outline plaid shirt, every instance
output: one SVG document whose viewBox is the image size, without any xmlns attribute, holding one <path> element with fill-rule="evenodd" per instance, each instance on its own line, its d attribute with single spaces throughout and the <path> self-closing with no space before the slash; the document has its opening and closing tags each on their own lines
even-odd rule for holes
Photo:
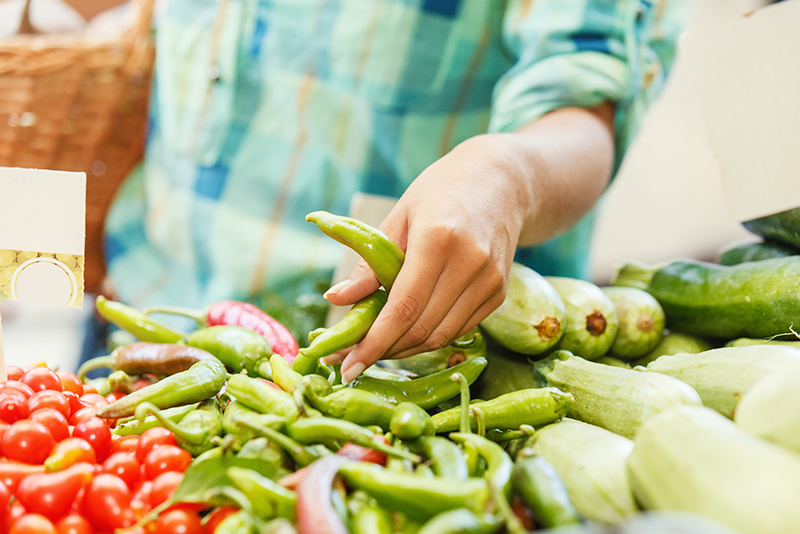
<svg viewBox="0 0 800 534">
<path fill-rule="evenodd" d="M 345 214 L 354 191 L 398 197 L 422 170 L 463 140 L 481 133 L 514 131 L 550 111 L 567 106 L 589 107 L 608 100 L 616 103 L 615 129 L 618 165 L 646 109 L 662 87 L 687 10 L 686 0 L 427 0 L 170 0 L 156 23 L 157 59 L 148 144 L 143 166 L 124 183 L 107 221 L 106 253 L 111 276 L 122 299 L 137 305 L 161 303 L 198 307 L 223 298 L 249 298 L 307 272 L 333 270 L 344 249 L 303 218 L 315 209 Z M 585 277 L 594 213 L 590 213 L 573 229 L 543 245 L 518 251 L 517 258 L 543 274 Z"/>
</svg>

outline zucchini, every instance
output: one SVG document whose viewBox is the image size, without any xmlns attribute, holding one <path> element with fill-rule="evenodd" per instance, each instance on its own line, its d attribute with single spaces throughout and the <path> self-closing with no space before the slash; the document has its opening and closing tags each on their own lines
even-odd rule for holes
<svg viewBox="0 0 800 534">
<path fill-rule="evenodd" d="M 727 266 L 687 260 L 674 262 L 662 268 L 647 268 L 634 264 L 627 265 L 620 270 L 614 284 L 644 288 L 660 302 L 666 315 L 667 329 L 704 337 L 731 339 L 738 337 L 764 338 L 788 333 L 793 325 L 800 325 L 800 257 L 787 257 Z"/>
<path fill-rule="evenodd" d="M 631 365 L 626 362 L 616 358 L 609 356 L 604 356 L 595 361 L 602 364 L 625 369 L 632 369 Z"/>
<path fill-rule="evenodd" d="M 665 321 L 664 311 L 656 299 L 648 293 L 637 288 L 623 287 L 609 287 L 601 289 L 612 302 L 617 313 L 619 324 L 618 333 L 610 350 L 610 354 L 618 358 L 630 361 L 643 356 L 655 348 L 663 337 Z"/>
<path fill-rule="evenodd" d="M 574 395 L 575 402 L 568 411 L 568 416 L 600 427 L 626 437 L 632 437 L 644 422 L 677 404 L 703 406 L 700 397 L 689 385 L 669 376 L 625 369 L 591 362 L 564 351 L 560 351 L 534 365 L 535 369 L 546 385 Z"/>
<path fill-rule="evenodd" d="M 800 348 L 800 341 L 788 341 L 770 340 L 747 338 L 738 338 L 730 341 L 724 346 L 729 347 L 741 347 L 746 346 L 769 345 Z"/>
<path fill-rule="evenodd" d="M 505 301 L 479 324 L 483 329 L 503 346 L 518 353 L 529 355 L 541 354 L 554 346 L 564 336 L 565 306 L 555 289 L 540 275 L 531 269 L 521 264 L 513 263 L 511 268 Z"/>
<path fill-rule="evenodd" d="M 589 360 L 595 360 L 607 353 L 613 344 L 617 334 L 619 324 L 616 311 L 612 302 L 597 286 L 586 281 L 560 277 L 544 277 L 558 292 L 566 307 L 566 327 L 564 335 L 558 344 L 557 348 L 569 351 Z"/>
<path fill-rule="evenodd" d="M 476 326 L 449 346 L 435 350 L 414 355 L 406 358 L 381 360 L 387 367 L 409 371 L 420 376 L 424 376 L 447 369 L 472 358 L 486 356 L 486 341 L 478 326 Z"/>
<path fill-rule="evenodd" d="M 749 433 L 800 453 L 800 385 L 800 369 L 790 372 L 773 374 L 762 379 L 743 396 L 737 407 L 734 420 L 739 427 Z"/>
<path fill-rule="evenodd" d="M 736 265 L 747 262 L 759 261 L 768 259 L 792 256 L 800 254 L 800 250 L 793 247 L 770 241 L 763 241 L 765 242 L 751 243 L 734 246 L 722 252 L 720 259 L 720 264 L 728 266 Z"/>
<path fill-rule="evenodd" d="M 780 242 L 791 246 L 800 247 L 800 208 L 796 208 L 789 210 L 743 223 L 746 229 L 762 237 Z"/>
<path fill-rule="evenodd" d="M 548 528 L 580 523 L 580 518 L 569 498 L 566 488 L 555 469 L 543 458 L 534 455 L 520 459 L 516 462 L 512 471 L 512 485 L 514 493 L 520 496 L 522 500 L 534 514 L 538 525 Z"/>
<path fill-rule="evenodd" d="M 704 352 L 712 349 L 711 345 L 699 338 L 685 334 L 675 333 L 667 333 L 662 339 L 660 343 L 649 353 L 633 363 L 636 366 L 645 366 L 662 356 L 680 354 L 690 354 Z"/>
<path fill-rule="evenodd" d="M 797 500 L 800 495 L 800 458 L 774 445 L 747 434 L 731 422 L 708 408 L 681 406 L 672 409 L 651 420 L 637 434 L 634 449 L 627 462 L 630 478 L 637 500 L 648 510 L 673 510 L 697 513 L 720 522 L 743 534 L 784 534 L 800 532 L 800 507 Z"/>
<path fill-rule="evenodd" d="M 660 358 L 647 366 L 645 371 L 669 375 L 685 382 L 696 390 L 705 406 L 714 409 L 728 418 L 732 418 L 739 400 L 749 390 L 762 378 L 775 372 L 784 372 L 800 368 L 800 349 L 789 347 L 765 345 L 764 346 L 730 347 L 715 349 L 697 354 L 681 354 Z"/>
<path fill-rule="evenodd" d="M 570 500 L 579 514 L 592 521 L 609 524 L 618 524 L 636 513 L 637 509 L 626 473 L 626 460 L 633 448 L 633 441 L 595 426 L 571 419 L 566 419 L 538 430 L 528 442 L 528 446 L 537 454 L 551 464 L 561 478 L 567 490 Z"/>
</svg>

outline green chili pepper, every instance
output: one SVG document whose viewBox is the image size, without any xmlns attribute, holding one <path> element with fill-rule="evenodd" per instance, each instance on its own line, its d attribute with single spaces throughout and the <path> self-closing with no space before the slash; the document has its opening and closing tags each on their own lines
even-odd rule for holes
<svg viewBox="0 0 800 534">
<path fill-rule="evenodd" d="M 96 415 L 99 417 L 116 419 L 134 414 L 136 406 L 144 402 L 149 402 L 159 408 L 168 408 L 198 402 L 209 398 L 217 394 L 224 385 L 227 378 L 227 373 L 222 363 L 214 358 L 198 361 L 187 370 L 167 377 L 160 381 L 132 393 L 127 396 L 97 410 Z"/>
<path fill-rule="evenodd" d="M 244 426 L 254 431 L 259 435 L 264 437 L 288 453 L 292 458 L 297 466 L 303 467 L 310 464 L 322 456 L 320 453 L 312 447 L 307 447 L 280 432 L 273 429 L 268 426 L 262 426 L 246 419 L 234 416 L 233 421 L 235 424 Z"/>
<path fill-rule="evenodd" d="M 123 371 L 117 370 L 108 375 L 109 386 L 112 393 L 123 393 L 127 395 L 133 391 L 134 379 Z"/>
<path fill-rule="evenodd" d="M 424 435 L 431 435 L 435 434 L 435 428 L 429 414 L 424 410 L 415 404 L 410 402 L 403 402 L 396 406 L 391 413 L 391 417 L 389 427 L 393 435 L 403 440 L 412 440 Z M 363 393 L 369 393 L 354 389 L 344 390 Z M 387 402 L 387 406 L 392 407 Z"/>
<path fill-rule="evenodd" d="M 223 447 L 215 447 L 203 453 L 193 459 L 193 465 L 201 462 L 207 460 L 219 458 L 223 456 L 224 451 Z"/>
<path fill-rule="evenodd" d="M 216 357 L 225 364 L 227 368 L 236 373 L 240 372 L 244 367 L 246 357 L 259 361 L 269 358 L 272 353 L 269 343 L 263 336 L 252 331 L 238 326 L 219 325 L 199 329 L 186 336 L 183 341 L 187 345 L 202 349 Z"/>
<path fill-rule="evenodd" d="M 345 420 L 364 426 L 377 425 L 382 430 L 388 429 L 390 425 L 390 420 L 395 409 L 394 405 L 388 403 L 378 396 L 370 392 L 348 388 L 333 392 L 329 382 L 318 375 L 307 375 L 295 391 L 301 391 L 302 396 L 312 406 L 327 416 Z"/>
<path fill-rule="evenodd" d="M 480 409 L 484 415 L 487 428 L 504 429 L 517 429 L 523 424 L 537 426 L 553 422 L 565 416 L 568 411 L 574 403 L 574 397 L 555 388 L 531 388 L 517 391 L 503 395 L 489 401 L 480 403 Z M 456 430 L 459 426 L 460 408 L 454 408 L 449 410 L 435 414 L 432 418 L 438 433 Z M 470 418 L 471 425 L 473 429 L 478 426 L 474 412 Z"/>
<path fill-rule="evenodd" d="M 416 455 L 400 449 L 373 440 L 374 433 L 354 423 L 348 421 L 326 417 L 299 419 L 287 426 L 287 435 L 298 442 L 306 444 L 317 443 L 328 443 L 332 441 L 337 441 L 341 443 L 351 442 L 360 446 L 373 449 L 391 456 L 408 459 L 417 464 L 421 459 Z"/>
<path fill-rule="evenodd" d="M 414 469 L 414 463 L 407 459 L 388 456 L 386 460 L 386 468 L 388 471 L 405 473 L 413 473 Z M 408 451 L 410 450 L 406 443 L 389 434 L 388 442 L 397 448 Z M 417 450 L 413 452 L 419 454 Z"/>
<path fill-rule="evenodd" d="M 520 439 L 524 441 L 534 433 L 534 429 L 529 425 L 521 425 L 518 430 L 487 429 L 485 437 L 497 443 L 507 443 L 507 442 Z"/>
<path fill-rule="evenodd" d="M 295 492 L 285 488 L 251 469 L 236 467 L 229 467 L 226 472 L 236 488 L 244 494 L 252 504 L 254 512 L 264 520 L 276 517 L 282 517 L 287 519 L 294 520 L 295 516 L 296 497 Z"/>
<path fill-rule="evenodd" d="M 376 501 L 363 491 L 354 491 L 348 502 L 347 506 L 351 516 L 351 532 L 354 534 L 393 534 L 392 522 L 389 514 L 378 505 Z"/>
<path fill-rule="evenodd" d="M 560 477 L 553 467 L 543 458 L 536 456 L 532 449 L 525 449 L 533 456 L 529 456 L 524 452 L 519 453 L 521 457 L 514 466 L 512 473 L 512 480 L 513 490 L 534 513 L 539 524 L 546 528 L 553 528 L 565 525 L 580 523 L 580 517 L 570 500 L 568 493 Z"/>
<path fill-rule="evenodd" d="M 278 386 L 286 392 L 291 394 L 303 378 L 301 374 L 296 372 L 288 362 L 284 358 L 276 354 L 270 357 L 270 363 L 272 372 L 273 380 Z"/>
<path fill-rule="evenodd" d="M 430 466 L 424 463 L 418 465 L 414 470 L 414 474 L 421 477 L 428 478 L 433 478 L 436 476 Z"/>
<path fill-rule="evenodd" d="M 324 211 L 318 211 L 306 215 L 306 221 L 314 222 L 326 235 L 351 248 L 363 258 L 373 271 L 381 284 L 390 291 L 404 261 L 405 254 L 391 239 L 382 232 L 360 221 L 350 218 L 338 216 Z"/>
<path fill-rule="evenodd" d="M 88 384 L 94 387 L 100 395 L 105 396 L 111 393 L 111 386 L 108 377 L 99 377 L 89 381 Z"/>
<path fill-rule="evenodd" d="M 439 513 L 456 508 L 465 508 L 480 513 L 486 505 L 489 495 L 489 489 L 485 480 L 476 478 L 461 480 L 456 483 L 449 479 L 439 478 L 429 479 L 410 474 L 389 471 L 375 464 L 364 462 L 350 462 L 340 467 L 339 473 L 350 487 L 363 490 L 376 499 L 382 506 L 405 513 L 412 519 L 427 519 Z"/>
<path fill-rule="evenodd" d="M 263 460 L 277 466 L 275 477 L 278 478 L 290 473 L 292 466 L 292 461 L 282 449 L 264 437 L 254 437 L 242 445 L 240 450 L 236 454 L 236 458 L 243 458 Z"/>
<path fill-rule="evenodd" d="M 363 339 L 374 322 L 387 300 L 388 294 L 382 290 L 378 290 L 355 304 L 338 323 L 316 337 L 310 347 L 301 348 L 291 367 L 297 372 L 304 375 L 310 374 L 316 370 L 319 364 L 319 359 L 354 345 Z"/>
<path fill-rule="evenodd" d="M 214 531 L 215 534 L 256 534 L 256 527 L 252 518 L 245 510 L 241 510 L 227 517 L 221 522 L 219 524 Z"/>
<path fill-rule="evenodd" d="M 503 524 L 490 514 L 483 514 L 479 516 L 472 511 L 463 508 L 447 511 L 439 514 L 424 524 L 417 534 L 492 534 L 500 530 Z"/>
<path fill-rule="evenodd" d="M 284 391 L 279 390 L 262 381 L 242 375 L 234 375 L 228 380 L 226 392 L 245 406 L 262 414 L 274 414 L 292 420 L 298 417 L 299 413 L 292 396 Z"/>
<path fill-rule="evenodd" d="M 426 410 L 431 409 L 459 394 L 460 386 L 449 378 L 454 374 L 459 372 L 464 376 L 469 384 L 475 381 L 487 364 L 487 359 L 478 357 L 459 364 L 451 368 L 431 374 L 421 378 L 407 381 L 395 381 L 383 380 L 362 376 L 353 381 L 352 388 L 370 391 L 379 395 L 392 404 L 398 404 L 402 402 L 411 402 Z"/>
<path fill-rule="evenodd" d="M 468 466 L 464 454 L 458 446 L 446 438 L 435 436 L 427 436 L 405 443 L 412 452 L 420 455 L 430 466 L 436 476 L 451 479 L 463 480 L 469 478 Z"/>
<path fill-rule="evenodd" d="M 174 435 L 180 447 L 190 452 L 194 457 L 213 448 L 211 438 L 220 434 L 222 430 L 222 417 L 217 400 L 214 398 L 201 402 L 197 408 L 187 415 L 177 424 L 162 414 L 158 407 L 149 402 L 143 402 L 136 407 L 135 414 L 136 419 L 143 422 L 148 415 L 153 415 L 158 419 L 162 426 L 170 430 Z"/>
<path fill-rule="evenodd" d="M 412 373 L 408 373 L 399 369 L 395 370 L 390 368 L 381 368 L 374 365 L 365 370 L 362 374 L 365 376 L 379 379 L 397 381 L 408 381 L 414 378 L 419 378 L 419 375 Z"/>
<path fill-rule="evenodd" d="M 152 415 L 146 417 L 142 422 L 133 417 L 126 420 L 119 420 L 114 428 L 111 429 L 111 433 L 119 436 L 136 435 L 140 435 L 151 428 L 163 426 L 160 421 L 156 416 Z M 170 408 L 159 411 L 161 416 L 175 423 L 179 423 L 185 416 L 198 407 L 199 403 L 195 403 L 189 405 Z"/>
<path fill-rule="evenodd" d="M 97 295 L 95 305 L 98 312 L 104 319 L 129 332 L 142 341 L 157 343 L 177 343 L 184 335 L 158 323 L 138 310 L 124 304 L 106 299 L 101 295 Z"/>
<path fill-rule="evenodd" d="M 463 446 L 468 473 L 470 477 L 478 477 L 482 476 L 485 469 L 485 463 L 480 457 L 478 449 L 471 443 L 464 443 Z"/>
<path fill-rule="evenodd" d="M 258 433 L 249 427 L 242 424 L 241 421 L 246 421 L 259 427 L 266 426 L 278 431 L 284 430 L 286 423 L 286 419 L 281 416 L 273 414 L 263 414 L 255 411 L 248 408 L 239 401 L 232 401 L 225 409 L 222 419 L 222 427 L 225 433 L 237 437 L 242 443 L 246 443 L 256 437 Z"/>
</svg>

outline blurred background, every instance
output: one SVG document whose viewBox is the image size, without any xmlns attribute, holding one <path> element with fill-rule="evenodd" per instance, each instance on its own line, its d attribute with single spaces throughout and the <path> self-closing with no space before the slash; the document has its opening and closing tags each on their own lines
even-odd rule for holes
<svg viewBox="0 0 800 534">
<path fill-rule="evenodd" d="M 723 246 L 733 241 L 748 240 L 748 234 L 727 213 L 717 164 L 710 149 L 689 74 L 679 55 L 665 91 L 651 109 L 614 183 L 602 202 L 592 256 L 596 284 L 607 283 L 619 263 L 632 260 L 656 262 L 683 257 L 713 260 Z M 52 308 L 6 301 L 0 304 L 3 321 L 3 338 L 7 365 L 26 365 L 42 360 L 66 370 L 75 370 L 83 340 L 82 325 L 91 309 Z M 111 10 L 101 11 L 110 2 L 91 0 L 32 0 L 29 13 L 30 25 L 42 32 L 84 32 L 100 38 L 121 32 L 127 6 L 122 2 Z M 739 15 L 763 5 L 759 0 L 694 0 L 688 28 Z M 0 36 L 11 39 L 18 28 L 26 0 L 0 0 Z"/>
</svg>

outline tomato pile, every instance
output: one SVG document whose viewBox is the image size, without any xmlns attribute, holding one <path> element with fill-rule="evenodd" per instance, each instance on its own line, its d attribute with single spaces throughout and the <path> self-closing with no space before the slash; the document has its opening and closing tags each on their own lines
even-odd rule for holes
<svg viewBox="0 0 800 534">
<path fill-rule="evenodd" d="M 139 436 L 112 436 L 111 428 L 116 423 L 94 416 L 98 408 L 124 396 L 117 392 L 102 397 L 91 385 L 83 385 L 74 374 L 38 366 L 25 370 L 9 365 L 7 380 L 0 385 L 0 534 L 103 534 L 134 525 L 155 507 L 167 501 L 183 478 L 183 473 L 191 462 L 191 454 L 178 446 L 170 430 L 158 427 L 150 429 Z M 165 533 L 201 534 L 203 529 L 197 509 L 187 505 L 177 505 L 162 513 L 156 521 L 147 525 L 147 532 Z M 220 522 L 211 514 L 205 523 Z"/>
</svg>

